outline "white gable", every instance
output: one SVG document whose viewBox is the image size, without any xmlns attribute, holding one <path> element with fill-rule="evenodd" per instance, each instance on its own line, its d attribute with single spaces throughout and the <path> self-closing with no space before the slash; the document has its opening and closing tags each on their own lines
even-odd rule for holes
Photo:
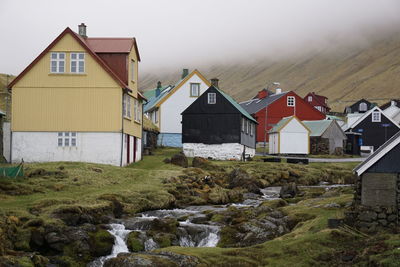
<svg viewBox="0 0 400 267">
<path fill-rule="evenodd" d="M 308 129 L 305 128 L 303 124 L 302 124 L 296 119 L 291 119 L 288 124 L 287 124 L 279 131 L 282 133 L 308 133 Z"/>
<path fill-rule="evenodd" d="M 200 83 L 200 95 L 206 91 L 209 87 L 196 73 L 189 79 L 177 90 L 162 103 L 160 110 L 161 121 L 160 130 L 161 133 L 182 133 L 182 127 L 181 123 L 182 119 L 181 113 L 197 99 L 197 97 L 190 97 L 190 83 Z"/>
</svg>

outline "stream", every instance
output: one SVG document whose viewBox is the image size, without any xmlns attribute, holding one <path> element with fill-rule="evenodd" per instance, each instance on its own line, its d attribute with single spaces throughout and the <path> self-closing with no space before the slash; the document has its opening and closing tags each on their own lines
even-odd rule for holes
<svg viewBox="0 0 400 267">
<path fill-rule="evenodd" d="M 115 238 L 115 242 L 111 254 L 107 256 L 101 257 L 88 264 L 88 267 L 101 267 L 107 259 L 116 257 L 120 253 L 128 253 L 129 251 L 126 242 L 129 233 L 133 231 L 138 232 L 139 237 L 145 240 L 144 245 L 144 251 L 150 251 L 159 248 L 158 244 L 150 237 L 147 236 L 147 231 L 150 230 L 151 224 L 155 219 L 171 218 L 176 219 L 180 222 L 177 228 L 177 235 L 180 238 L 172 244 L 173 246 L 192 247 L 215 247 L 219 241 L 220 225 L 208 220 L 206 215 L 202 212 L 207 211 L 221 211 L 225 210 L 230 206 L 241 208 L 255 207 L 265 201 L 279 199 L 281 187 L 268 187 L 260 190 L 262 195 L 250 193 L 244 194 L 244 201 L 239 203 L 220 205 L 189 206 L 182 209 L 164 209 L 148 211 L 136 214 L 136 216 L 130 218 L 114 220 L 113 223 L 109 224 L 110 229 L 108 230 Z M 316 186 L 306 186 L 308 187 L 323 187 L 327 190 L 329 188 L 341 186 L 351 186 L 349 185 L 327 185 L 324 184 Z M 304 188 L 305 186 L 299 186 L 299 188 Z"/>
</svg>

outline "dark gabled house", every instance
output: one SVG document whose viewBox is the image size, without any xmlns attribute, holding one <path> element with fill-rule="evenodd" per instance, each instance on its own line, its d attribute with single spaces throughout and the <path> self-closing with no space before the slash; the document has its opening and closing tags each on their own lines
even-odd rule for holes
<svg viewBox="0 0 400 267">
<path fill-rule="evenodd" d="M 183 150 L 186 155 L 192 157 L 196 156 L 215 159 L 226 160 L 234 159 L 239 161 L 245 157 L 251 157 L 255 155 L 256 139 L 256 130 L 257 121 L 237 103 L 234 99 L 218 88 L 218 79 L 213 79 L 210 87 L 185 110 L 182 113 L 182 136 Z"/>
<path fill-rule="evenodd" d="M 318 95 L 314 92 L 309 92 L 304 98 L 305 101 L 321 112 L 325 114 L 330 111 L 330 109 L 327 103 L 328 98 L 324 96 L 320 95 Z"/>
<path fill-rule="evenodd" d="M 356 204 L 364 206 L 363 210 L 366 211 L 365 207 L 371 207 L 375 212 L 378 206 L 382 211 L 376 219 L 378 225 L 386 226 L 399 223 L 400 199 L 400 194 L 398 188 L 400 184 L 400 163 L 399 159 L 400 149 L 400 131 L 393 136 L 371 155 L 363 162 L 357 166 L 354 170 L 358 176 L 358 180 L 356 182 L 356 189 L 355 196 Z M 386 220 L 382 220 L 382 218 L 386 218 Z"/>
<path fill-rule="evenodd" d="M 351 105 L 346 107 L 344 111 L 345 114 L 354 113 L 364 113 L 371 109 L 376 105 L 364 99 L 362 99 L 358 101 Z"/>
<path fill-rule="evenodd" d="M 377 106 L 367 112 L 363 115 L 353 124 L 349 127 L 344 129 L 347 134 L 347 132 L 360 133 L 361 135 L 359 142 L 360 146 L 368 146 L 373 147 L 373 151 L 377 149 L 400 130 L 400 126 L 388 116 Z"/>
</svg>

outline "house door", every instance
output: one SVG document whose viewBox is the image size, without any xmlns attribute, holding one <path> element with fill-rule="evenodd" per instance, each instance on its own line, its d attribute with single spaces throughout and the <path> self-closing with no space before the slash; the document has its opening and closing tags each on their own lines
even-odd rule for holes
<svg viewBox="0 0 400 267">
<path fill-rule="evenodd" d="M 126 141 L 127 147 L 127 164 L 131 163 L 130 162 L 130 136 L 128 135 L 126 135 L 127 143 Z"/>
</svg>

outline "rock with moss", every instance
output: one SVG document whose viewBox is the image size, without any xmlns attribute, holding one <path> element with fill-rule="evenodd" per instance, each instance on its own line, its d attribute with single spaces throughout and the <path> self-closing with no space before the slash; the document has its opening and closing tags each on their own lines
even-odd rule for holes
<svg viewBox="0 0 400 267">
<path fill-rule="evenodd" d="M 98 257 L 107 255 L 111 254 L 115 239 L 113 235 L 112 235 L 107 231 L 103 229 L 99 229 L 95 232 L 89 234 L 89 242 L 91 250 L 92 255 Z"/>
<path fill-rule="evenodd" d="M 179 254 L 171 252 L 161 252 L 157 253 L 149 252 L 147 253 L 133 253 L 131 254 L 127 253 L 123 253 L 119 254 L 116 258 L 109 259 L 104 263 L 104 267 L 137 267 L 154 266 L 177 267 L 191 267 L 198 266 L 200 262 L 196 257 Z"/>
<path fill-rule="evenodd" d="M 13 241 L 14 245 L 14 249 L 19 250 L 26 251 L 30 251 L 31 249 L 30 247 L 31 231 L 28 229 L 17 228 L 16 231 L 15 236 L 15 240 Z"/>
<path fill-rule="evenodd" d="M 244 170 L 240 168 L 236 168 L 230 173 L 229 174 L 227 178 L 228 186 L 229 189 L 237 188 L 239 187 L 245 189 L 249 192 L 259 194 L 261 194 L 260 189 L 262 186 L 261 182 L 257 180 L 257 178 L 251 176 Z"/>
<path fill-rule="evenodd" d="M 186 156 L 185 156 L 183 152 L 179 152 L 181 153 L 176 154 L 171 157 L 171 164 L 172 164 L 185 168 L 189 167 L 188 166 L 188 160 Z"/>
<path fill-rule="evenodd" d="M 144 251 L 145 249 L 145 240 L 146 236 L 142 233 L 138 231 L 133 231 L 129 233 L 127 240 L 127 246 L 130 252 L 137 252 Z"/>
</svg>

